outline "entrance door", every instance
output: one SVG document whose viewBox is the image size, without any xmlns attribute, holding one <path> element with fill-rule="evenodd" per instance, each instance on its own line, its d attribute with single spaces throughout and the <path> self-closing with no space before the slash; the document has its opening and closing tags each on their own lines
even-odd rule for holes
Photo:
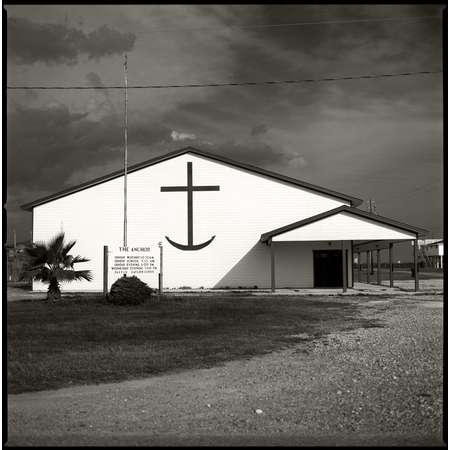
<svg viewBox="0 0 450 450">
<path fill-rule="evenodd" d="M 314 266 L 314 287 L 319 287 L 334 288 L 343 287 L 342 260 L 342 250 L 313 250 Z"/>
</svg>

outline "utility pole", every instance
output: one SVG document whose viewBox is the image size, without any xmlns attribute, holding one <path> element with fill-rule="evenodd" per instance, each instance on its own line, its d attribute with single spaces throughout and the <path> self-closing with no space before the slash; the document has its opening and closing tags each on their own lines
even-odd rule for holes
<svg viewBox="0 0 450 450">
<path fill-rule="evenodd" d="M 128 107 L 127 74 L 127 54 L 125 54 L 124 65 L 124 74 L 125 96 L 125 105 L 124 128 L 124 212 L 123 235 L 123 247 L 127 247 L 127 162 L 128 158 L 127 145 L 128 111 Z"/>
<path fill-rule="evenodd" d="M 17 281 L 17 248 L 16 235 L 16 231 L 17 230 L 13 229 L 13 280 L 11 281 Z"/>
<path fill-rule="evenodd" d="M 369 199 L 367 202 L 367 208 L 368 212 L 373 214 L 378 215 L 376 207 L 376 204 L 374 199 Z"/>
</svg>

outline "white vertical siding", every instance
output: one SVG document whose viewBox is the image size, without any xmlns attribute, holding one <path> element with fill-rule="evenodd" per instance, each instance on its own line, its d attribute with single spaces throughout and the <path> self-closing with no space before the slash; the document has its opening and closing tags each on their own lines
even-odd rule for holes
<svg viewBox="0 0 450 450">
<path fill-rule="evenodd" d="M 310 288 L 314 287 L 314 275 L 313 250 L 341 250 L 342 246 L 341 242 L 332 241 L 328 242 L 323 241 L 309 242 L 286 241 L 284 242 L 274 242 L 275 250 L 275 279 L 277 288 Z M 347 267 L 347 281 L 349 287 L 352 283 L 351 242 L 344 242 L 344 251 L 348 250 Z"/>
<path fill-rule="evenodd" d="M 416 235 L 410 232 L 402 231 L 397 228 L 377 222 L 345 212 L 336 214 L 273 237 L 273 241 L 299 241 L 322 240 L 378 240 L 415 239 Z"/>
</svg>

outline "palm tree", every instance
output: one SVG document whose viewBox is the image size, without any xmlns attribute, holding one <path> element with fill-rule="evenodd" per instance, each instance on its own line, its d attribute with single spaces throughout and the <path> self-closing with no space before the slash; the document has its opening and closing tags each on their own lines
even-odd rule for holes
<svg viewBox="0 0 450 450">
<path fill-rule="evenodd" d="M 73 256 L 68 254 L 77 241 L 72 241 L 64 243 L 65 236 L 64 232 L 61 232 L 47 243 L 41 242 L 32 244 L 25 249 L 29 257 L 29 262 L 25 271 L 25 275 L 49 284 L 47 295 L 47 300 L 60 300 L 61 296 L 60 285 L 61 281 L 85 280 L 92 281 L 92 274 L 90 270 L 74 270 L 73 266 L 77 263 L 90 261 L 80 256 Z"/>
</svg>

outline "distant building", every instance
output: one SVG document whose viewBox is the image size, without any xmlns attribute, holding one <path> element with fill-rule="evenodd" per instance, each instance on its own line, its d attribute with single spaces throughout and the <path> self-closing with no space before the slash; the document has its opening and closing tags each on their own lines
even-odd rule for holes
<svg viewBox="0 0 450 450">
<path fill-rule="evenodd" d="M 435 268 L 439 269 L 443 269 L 444 245 L 444 241 L 441 239 L 426 239 L 424 240 L 418 240 L 418 245 L 423 257 L 428 264 Z"/>
<path fill-rule="evenodd" d="M 7 262 L 7 281 L 20 281 L 22 277 L 24 269 L 27 259 L 27 255 L 24 249 L 32 242 L 28 241 L 26 242 L 21 242 L 17 243 L 15 249 L 13 244 L 6 244 Z"/>
</svg>

